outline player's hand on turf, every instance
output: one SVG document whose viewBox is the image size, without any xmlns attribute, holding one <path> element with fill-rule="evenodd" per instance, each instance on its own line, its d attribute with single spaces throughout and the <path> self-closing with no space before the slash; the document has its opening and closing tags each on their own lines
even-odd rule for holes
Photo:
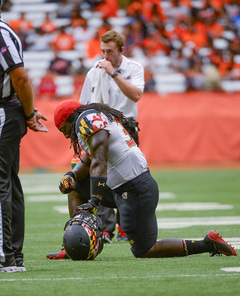
<svg viewBox="0 0 240 296">
<path fill-rule="evenodd" d="M 77 207 L 75 210 L 75 215 L 79 214 L 78 213 L 78 211 L 83 210 L 85 210 L 90 211 L 90 212 L 95 214 L 97 212 L 98 208 L 98 207 L 91 203 L 91 201 L 87 202 L 89 203 L 82 204 L 82 205 Z"/>
<path fill-rule="evenodd" d="M 70 192 L 75 190 L 76 189 L 75 180 L 75 175 L 72 171 L 68 171 L 63 177 L 60 182 L 59 188 L 62 193 L 65 194 L 70 193 Z"/>
<path fill-rule="evenodd" d="M 46 121 L 48 120 L 42 113 L 37 110 L 37 108 L 34 108 L 34 116 L 29 120 L 27 122 L 28 127 L 32 130 L 36 132 L 48 132 L 48 128 L 43 124 L 41 123 L 40 119 L 42 119 Z"/>
<path fill-rule="evenodd" d="M 81 205 L 75 208 L 73 216 L 77 215 L 80 210 L 85 210 L 90 211 L 90 212 L 95 214 L 96 213 L 101 202 L 102 201 L 98 198 L 94 196 L 92 196 L 90 201 L 87 203 Z"/>
</svg>

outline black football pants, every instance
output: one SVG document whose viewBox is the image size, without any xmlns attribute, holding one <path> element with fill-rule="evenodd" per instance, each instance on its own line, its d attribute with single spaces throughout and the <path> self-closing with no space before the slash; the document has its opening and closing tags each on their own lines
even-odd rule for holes
<svg viewBox="0 0 240 296">
<path fill-rule="evenodd" d="M 131 250 L 135 257 L 140 257 L 148 251 L 155 243 L 157 239 L 158 229 L 157 224 L 156 213 L 155 213 L 158 202 L 159 195 L 158 186 L 156 182 L 151 175 L 149 171 L 146 171 L 132 180 L 127 182 L 116 189 L 112 190 L 107 186 L 102 202 L 103 206 L 111 208 L 117 208 L 119 212 L 122 230 L 126 233 L 128 239 L 131 245 Z M 82 199 L 88 202 L 90 195 L 90 177 L 76 183 L 76 191 L 81 195 Z"/>
</svg>

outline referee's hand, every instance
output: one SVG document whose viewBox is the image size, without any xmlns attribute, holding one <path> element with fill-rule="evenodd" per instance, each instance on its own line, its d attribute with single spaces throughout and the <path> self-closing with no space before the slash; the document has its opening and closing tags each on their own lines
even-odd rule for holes
<svg viewBox="0 0 240 296">
<path fill-rule="evenodd" d="M 48 128 L 43 124 L 40 121 L 40 119 L 42 119 L 46 121 L 48 120 L 41 112 L 37 111 L 35 111 L 35 113 L 33 117 L 29 120 L 27 122 L 28 127 L 32 130 L 36 132 L 48 132 Z"/>
</svg>

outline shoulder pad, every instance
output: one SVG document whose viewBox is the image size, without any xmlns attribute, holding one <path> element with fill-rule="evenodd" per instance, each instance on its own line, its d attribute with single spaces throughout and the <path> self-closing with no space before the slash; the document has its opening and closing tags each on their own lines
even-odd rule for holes
<svg viewBox="0 0 240 296">
<path fill-rule="evenodd" d="M 88 138 L 96 132 L 102 129 L 108 125 L 108 120 L 106 116 L 102 113 L 96 110 L 92 109 L 84 112 L 80 115 L 76 123 L 76 134 L 80 133 L 80 136 L 87 142 Z"/>
</svg>

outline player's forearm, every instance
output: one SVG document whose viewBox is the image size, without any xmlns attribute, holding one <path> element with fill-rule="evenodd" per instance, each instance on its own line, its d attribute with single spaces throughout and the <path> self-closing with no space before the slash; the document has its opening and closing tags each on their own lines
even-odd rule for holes
<svg viewBox="0 0 240 296">
<path fill-rule="evenodd" d="M 76 176 L 76 180 L 79 181 L 83 180 L 89 176 L 89 166 L 88 166 L 80 160 L 78 163 L 72 170 Z"/>
<path fill-rule="evenodd" d="M 125 96 L 126 96 L 131 100 L 135 102 L 137 102 L 142 96 L 142 91 L 137 87 L 131 84 L 122 77 L 119 75 L 115 77 L 114 76 L 114 80 L 118 86 Z"/>
<path fill-rule="evenodd" d="M 83 180 L 89 176 L 89 170 L 91 162 L 90 158 L 87 157 L 86 152 L 82 157 L 81 159 L 72 170 L 76 176 L 76 180 L 78 181 Z"/>
<path fill-rule="evenodd" d="M 90 149 L 91 157 L 90 176 L 97 177 L 107 177 L 107 169 L 108 149 L 108 132 L 105 130 L 100 130 L 89 138 L 88 142 Z"/>
<path fill-rule="evenodd" d="M 34 94 L 32 85 L 29 77 L 27 72 L 26 71 L 22 66 L 11 71 L 9 75 L 10 75 L 13 86 L 15 90 L 23 108 L 24 112 L 27 117 L 31 115 L 33 113 L 34 103 Z"/>
</svg>

